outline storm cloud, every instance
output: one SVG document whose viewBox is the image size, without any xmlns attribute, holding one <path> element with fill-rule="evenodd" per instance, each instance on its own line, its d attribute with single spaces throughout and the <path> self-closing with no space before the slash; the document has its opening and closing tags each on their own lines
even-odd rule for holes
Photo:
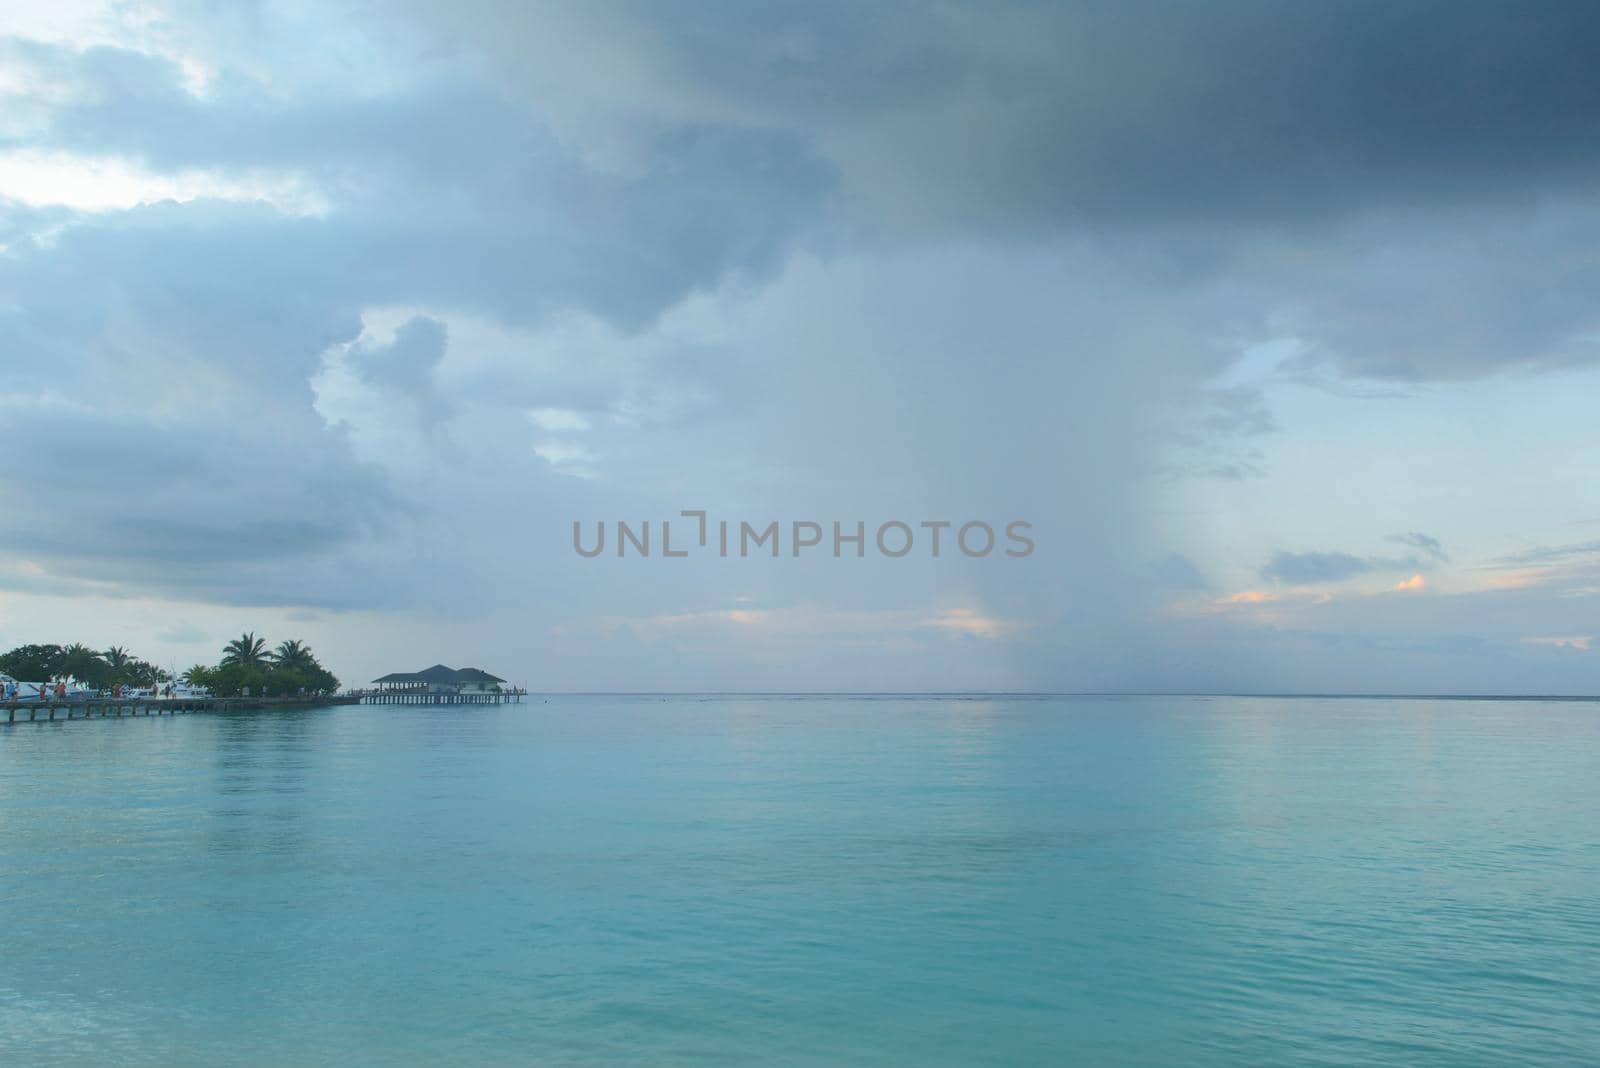
<svg viewBox="0 0 1600 1068">
<path fill-rule="evenodd" d="M 1258 647 L 1289 659 L 1272 613 L 1290 610 L 1250 584 L 1353 586 L 1410 570 L 1460 585 L 1453 626 L 1515 599 L 1527 636 L 1485 623 L 1476 632 L 1511 663 L 1552 655 L 1536 606 L 1588 595 L 1578 575 L 1540 576 L 1515 597 L 1473 576 L 1522 568 L 1586 517 L 1554 411 L 1600 353 L 1600 15 L 1591 4 L 1357 4 L 697 3 L 423 3 L 362 1 L 327 6 L 158 4 L 139 21 L 112 5 L 78 25 L 0 39 L 0 333 L 6 425 L 0 583 L 84 600 L 140 597 L 379 614 L 380 624 L 344 652 L 365 669 L 387 637 L 426 644 L 418 620 L 450 619 L 470 641 L 573 687 L 685 686 L 1122 688 L 1219 678 Z M 899 568 L 579 568 L 563 540 L 572 519 L 650 518 L 697 506 L 758 520 L 976 518 L 1033 521 L 1041 549 L 1024 567 L 910 562 Z M 1362 636 L 1383 627 L 1342 607 L 1294 606 L 1296 626 Z M 1465 432 L 1420 423 L 1455 396 L 1470 401 Z M 1539 464 L 1487 463 L 1472 448 L 1541 448 Z M 1389 442 L 1364 460 L 1346 427 Z M 1530 391 L 1521 416 L 1496 402 L 1511 387 Z"/>
<path fill-rule="evenodd" d="M 1546 4 L 1534 12 L 1496 3 L 1180 4 L 890 3 L 867 10 L 845 3 L 749 5 L 713 0 L 682 5 L 666 20 L 648 3 L 610 0 L 558 19 L 551 4 L 469 3 L 417 8 L 461 43 L 493 51 L 531 95 L 545 89 L 561 104 L 607 109 L 654 120 L 723 122 L 802 131 L 863 184 L 892 175 L 909 181 L 898 190 L 976 223 L 1099 224 L 1111 219 L 1161 222 L 1314 219 L 1360 207 L 1500 194 L 1512 187 L 1586 187 L 1600 150 L 1594 138 L 1600 86 L 1591 58 L 1600 42 L 1600 22 L 1583 2 Z M 603 66 L 584 62 L 596 51 L 607 55 Z"/>
</svg>

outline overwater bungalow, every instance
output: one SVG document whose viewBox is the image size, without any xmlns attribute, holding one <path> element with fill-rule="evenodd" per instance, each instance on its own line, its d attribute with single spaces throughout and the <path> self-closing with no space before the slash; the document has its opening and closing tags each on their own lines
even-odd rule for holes
<svg viewBox="0 0 1600 1068">
<path fill-rule="evenodd" d="M 519 702 L 526 691 L 515 687 L 507 688 L 506 680 L 477 668 L 452 669 L 440 663 L 421 671 L 391 673 L 372 680 L 373 688 L 357 692 L 364 703 L 427 704 L 484 704 L 515 700 Z"/>
</svg>

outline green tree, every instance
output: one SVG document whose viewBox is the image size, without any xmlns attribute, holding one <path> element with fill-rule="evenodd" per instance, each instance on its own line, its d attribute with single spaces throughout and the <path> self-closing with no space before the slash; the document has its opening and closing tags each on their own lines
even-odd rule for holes
<svg viewBox="0 0 1600 1068">
<path fill-rule="evenodd" d="M 297 669 L 274 666 L 267 681 L 270 693 L 291 696 L 303 693 L 310 695 L 338 691 L 339 680 L 320 665 L 314 663 L 307 667 Z"/>
<path fill-rule="evenodd" d="M 98 686 L 105 687 L 119 685 L 151 686 L 166 679 L 166 674 L 148 662 L 134 656 L 124 647 L 111 646 L 101 656 L 106 667 Z"/>
<path fill-rule="evenodd" d="M 0 656 L 0 671 L 22 681 L 43 682 L 60 672 L 64 650 L 59 645 L 51 644 L 31 644 L 17 647 Z"/>
<path fill-rule="evenodd" d="M 279 668 L 300 671 L 317 665 L 316 659 L 309 648 L 302 641 L 290 639 L 280 643 L 271 657 Z"/>
<path fill-rule="evenodd" d="M 252 696 L 260 696 L 267 688 L 269 668 L 264 664 L 249 664 L 235 662 L 222 664 L 208 674 L 207 685 L 214 695 L 227 697 L 240 696 L 247 688 Z"/>
<path fill-rule="evenodd" d="M 296 639 L 286 640 L 269 653 L 264 640 L 248 632 L 225 646 L 221 662 L 214 667 L 196 663 L 181 674 L 183 681 L 221 696 L 236 696 L 248 689 L 252 695 L 295 696 L 338 692 L 339 680 L 320 664 L 307 643 Z M 57 645 L 25 645 L 0 656 L 0 671 L 24 681 L 43 682 L 56 675 L 71 674 L 89 687 L 104 688 L 119 684 L 143 687 L 161 685 L 174 680 L 169 672 L 115 645 L 100 653 L 79 642 L 64 647 Z"/>
<path fill-rule="evenodd" d="M 140 687 L 154 686 L 170 681 L 171 677 L 168 672 L 142 659 L 132 658 L 123 669 L 122 680 Z"/>
<path fill-rule="evenodd" d="M 58 669 L 58 673 L 72 676 L 86 686 L 98 689 L 108 684 L 111 676 L 111 670 L 99 653 L 82 643 L 74 643 L 63 648 Z"/>
<path fill-rule="evenodd" d="M 263 666 L 271 657 L 266 651 L 266 639 L 258 638 L 251 632 L 245 632 L 240 638 L 228 642 L 224 648 L 224 655 L 221 662 L 223 666 L 239 666 L 250 667 Z"/>
</svg>

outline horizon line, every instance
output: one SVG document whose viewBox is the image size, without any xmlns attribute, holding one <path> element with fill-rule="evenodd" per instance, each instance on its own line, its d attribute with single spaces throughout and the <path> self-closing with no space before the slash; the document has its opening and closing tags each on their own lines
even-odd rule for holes
<svg viewBox="0 0 1600 1068">
<path fill-rule="evenodd" d="M 1347 692 L 1137 691 L 1133 690 L 1097 691 L 1012 691 L 990 690 L 891 691 L 773 690 L 567 690 L 545 691 L 525 689 L 526 696 L 561 697 L 886 697 L 963 698 L 1002 697 L 1047 698 L 1116 697 L 1179 697 L 1202 698 L 1403 700 L 1514 701 L 1532 702 L 1541 701 L 1600 702 L 1600 694 L 1415 693 Z"/>
</svg>

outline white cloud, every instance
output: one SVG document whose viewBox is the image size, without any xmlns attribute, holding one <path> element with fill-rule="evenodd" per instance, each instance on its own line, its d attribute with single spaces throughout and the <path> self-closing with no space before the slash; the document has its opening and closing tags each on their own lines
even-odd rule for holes
<svg viewBox="0 0 1600 1068">
<path fill-rule="evenodd" d="M 121 4 L 108 0 L 10 0 L 5 7 L 6 29 L 9 34 L 32 40 L 64 43 L 83 48 L 98 44 L 117 44 L 119 24 L 118 11 L 127 11 L 133 15 L 135 21 L 145 21 L 139 14 L 141 8 L 148 17 L 148 8 L 144 5 Z"/>
<path fill-rule="evenodd" d="M 533 450 L 536 455 L 560 471 L 580 477 L 593 477 L 596 454 L 581 444 L 561 441 L 548 441 L 535 446 Z"/>
<path fill-rule="evenodd" d="M 590 428 L 590 421 L 579 412 L 560 408 L 537 408 L 528 413 L 531 421 L 541 429 L 554 432 L 565 431 L 584 431 Z"/>
<path fill-rule="evenodd" d="M 265 172 L 228 173 L 218 170 L 186 170 L 164 173 L 151 170 L 134 161 L 118 156 L 95 156 L 59 151 L 13 149 L 0 151 L 0 197 L 35 207 L 64 207 L 90 213 L 123 210 L 164 201 L 186 202 L 204 199 L 266 203 L 289 216 L 318 217 L 330 211 L 327 199 L 304 177 L 292 174 Z"/>
</svg>

